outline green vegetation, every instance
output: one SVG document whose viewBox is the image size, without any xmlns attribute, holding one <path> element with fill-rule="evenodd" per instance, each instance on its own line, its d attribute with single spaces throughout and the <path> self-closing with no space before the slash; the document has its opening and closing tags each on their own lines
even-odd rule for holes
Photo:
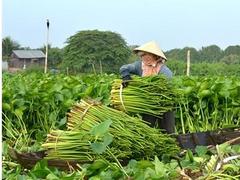
<svg viewBox="0 0 240 180">
<path fill-rule="evenodd" d="M 223 50 L 216 45 L 207 46 L 197 50 L 191 47 L 186 47 L 182 49 L 175 49 L 165 52 L 168 58 L 167 64 L 174 73 L 175 77 L 171 80 L 171 86 L 166 89 L 161 89 L 162 94 L 154 94 L 160 87 L 155 84 L 153 90 L 149 88 L 137 78 L 121 93 L 121 81 L 118 75 L 104 73 L 113 72 L 118 74 L 119 67 L 123 64 L 130 63 L 139 58 L 130 51 L 136 46 L 128 46 L 120 34 L 108 31 L 80 31 L 66 40 L 67 45 L 62 49 L 49 45 L 48 60 L 49 69 L 58 69 L 61 73 L 42 74 L 43 70 L 36 67 L 17 74 L 3 73 L 2 101 L 3 135 L 3 179 L 140 179 L 182 179 L 186 178 L 199 179 L 239 179 L 240 165 L 240 145 L 231 145 L 226 143 L 210 148 L 199 146 L 194 151 L 188 150 L 179 155 L 175 140 L 157 130 L 149 127 L 143 123 L 139 114 L 144 111 L 156 115 L 173 108 L 176 116 L 176 133 L 198 132 L 215 130 L 227 127 L 240 127 L 240 45 L 230 46 Z M 45 149 L 48 153 L 46 159 L 41 160 L 30 170 L 26 170 L 17 162 L 12 160 L 9 156 L 11 152 L 8 148 L 12 148 L 20 152 L 34 152 Z M 77 165 L 78 169 L 73 169 L 69 163 L 69 171 L 63 171 L 47 166 L 47 159 L 54 159 L 81 160 Z M 12 50 L 24 48 L 9 37 L 2 39 L 3 49 L 3 60 L 9 60 Z M 190 77 L 186 77 L 186 54 L 189 49 L 191 53 L 191 62 Z M 159 103 L 161 110 L 157 109 L 154 113 L 145 107 L 152 107 L 155 103 Z M 126 107 L 131 113 L 127 114 L 112 108 L 113 104 L 122 111 Z M 160 78 L 160 86 L 167 85 L 167 82 Z M 91 97 L 91 103 L 83 100 Z M 40 48 L 44 52 L 46 47 Z M 147 105 L 146 100 L 152 104 Z M 111 90 L 113 98 L 110 98 Z M 134 95 L 144 97 L 142 99 Z"/>
<path fill-rule="evenodd" d="M 120 77 L 116 75 L 85 75 L 69 76 L 62 74 L 47 74 L 27 73 L 15 74 L 3 73 L 3 177 L 7 179 L 21 178 L 30 179 L 44 178 L 48 179 L 71 178 L 69 179 L 94 178 L 106 179 L 104 178 L 123 179 L 129 178 L 138 179 L 147 179 L 151 178 L 174 179 L 186 177 L 212 179 L 220 178 L 239 179 L 239 145 L 233 146 L 226 144 L 217 147 L 211 151 L 205 147 L 198 147 L 193 154 L 189 149 L 183 157 L 172 157 L 172 151 L 177 152 L 172 140 L 142 123 L 137 117 L 131 117 L 122 112 L 121 113 L 109 107 L 110 103 L 110 95 L 113 81 Z M 172 81 L 172 91 L 176 93 L 174 100 L 176 116 L 176 132 L 182 133 L 211 130 L 232 126 L 239 127 L 240 119 L 240 81 L 239 77 L 220 77 L 213 76 L 195 77 L 175 76 Z M 76 152 L 80 153 L 79 160 L 90 158 L 94 163 L 78 164 L 79 169 L 69 172 L 47 166 L 46 159 L 42 160 L 32 170 L 25 170 L 16 161 L 12 161 L 9 156 L 9 146 L 21 152 L 35 152 L 45 148 L 50 150 L 48 158 L 60 157 L 61 152 L 63 160 L 67 157 L 71 159 L 76 158 Z M 93 100 L 91 105 L 72 107 L 77 101 L 81 102 L 89 97 Z M 125 164 L 120 157 L 124 157 L 124 153 L 131 161 Z M 171 154 L 171 157 L 162 155 L 163 151 Z M 172 146 L 169 150 L 163 150 Z M 88 138 L 83 138 L 84 134 Z"/>
<path fill-rule="evenodd" d="M 176 123 L 178 131 L 182 133 L 189 132 L 197 132 L 204 131 L 213 130 L 230 126 L 240 126 L 240 81 L 239 77 L 224 77 L 220 76 L 206 77 L 188 77 L 176 77 L 173 79 L 173 83 L 175 86 L 175 90 L 179 96 L 176 108 L 176 119 L 177 123 Z"/>
<path fill-rule="evenodd" d="M 119 77 L 115 75 L 94 75 L 68 76 L 61 74 L 52 75 L 50 74 L 25 73 L 21 74 L 13 74 L 3 73 L 3 103 L 2 103 L 4 119 L 10 119 L 11 123 L 6 124 L 7 128 L 12 129 L 9 127 L 21 128 L 18 118 L 22 120 L 33 138 L 39 133 L 46 135 L 51 128 L 65 128 L 66 120 L 66 113 L 76 101 L 89 97 L 102 102 L 106 105 L 110 105 L 110 97 L 113 80 Z M 239 125 L 240 86 L 238 77 L 215 77 L 174 77 L 172 81 L 172 87 L 176 95 L 171 101 L 174 105 L 176 110 L 177 132 L 183 132 L 183 127 L 185 132 L 192 132 L 197 131 L 210 130 L 223 127 L 227 125 Z M 190 124 L 195 121 L 202 123 L 198 127 L 190 128 Z M 183 126 L 183 119 L 188 122 L 184 122 L 185 126 Z M 123 104 L 127 105 L 128 101 Z M 3 120 L 3 124 L 7 123 Z M 37 136 L 43 138 L 44 136 Z"/>
<path fill-rule="evenodd" d="M 114 32 L 93 30 L 86 30 L 84 31 L 80 31 L 70 37 L 66 40 L 66 46 L 62 48 L 48 46 L 48 69 L 57 69 L 64 73 L 72 74 L 87 73 L 93 73 L 97 74 L 104 73 L 118 73 L 119 68 L 122 64 L 131 63 L 139 58 L 131 52 L 138 45 L 128 45 L 120 34 Z M 168 59 L 167 63 L 172 71 L 173 70 L 175 75 L 185 75 L 187 51 L 191 50 L 191 75 L 223 75 L 235 75 L 240 76 L 240 45 L 235 45 L 229 46 L 225 49 L 221 49 L 216 45 L 209 45 L 198 50 L 193 47 L 185 47 L 181 49 L 172 49 L 164 52 Z M 9 37 L 4 37 L 2 41 L 3 60 L 9 60 L 13 49 L 31 49 L 28 47 L 21 47 L 21 45 Z M 45 52 L 45 46 L 37 48 Z"/>
<path fill-rule="evenodd" d="M 21 128 L 21 124 L 19 123 L 19 119 L 24 122 L 25 125 L 31 135 L 34 139 L 39 138 L 44 138 L 51 128 L 64 128 L 66 121 L 66 113 L 70 108 L 74 102 L 88 96 L 102 101 L 107 104 L 111 102 L 108 99 L 111 88 L 111 79 L 117 76 L 113 75 L 109 75 L 96 76 L 92 75 L 74 76 L 67 76 L 60 74 L 53 75 L 49 74 L 31 73 L 15 74 L 3 73 L 3 101 L 2 105 L 3 109 L 3 117 L 10 119 L 11 123 L 2 122 L 8 129 L 15 128 Z"/>
<path fill-rule="evenodd" d="M 48 45 L 48 68 L 51 69 L 59 69 L 61 64 L 63 60 L 63 50 L 57 47 L 51 47 L 51 45 Z M 46 46 L 45 45 L 38 50 L 41 50 L 44 54 L 46 50 Z"/>
<path fill-rule="evenodd" d="M 220 49 L 217 45 L 211 45 L 209 46 L 203 47 L 199 50 L 194 49 L 196 48 L 190 47 L 186 47 L 182 49 L 173 49 L 165 52 L 167 57 L 170 59 L 173 59 L 181 61 L 186 61 L 187 53 L 188 50 L 190 50 L 191 54 L 191 62 L 194 63 L 198 63 L 205 62 L 209 63 L 224 62 L 224 59 L 229 56 L 234 55 L 236 59 L 236 62 L 234 63 L 240 64 L 240 46 L 238 45 L 233 46 L 229 46 L 224 50 Z M 230 61 L 226 63 L 228 64 L 233 63 Z"/>
<path fill-rule="evenodd" d="M 205 62 L 201 62 L 203 63 L 192 63 L 190 69 L 190 75 L 193 76 L 240 76 L 240 64 L 228 64 L 221 62 L 211 63 Z M 168 60 L 167 63 L 168 67 L 173 71 L 174 75 L 178 75 L 183 76 L 181 75 L 186 75 L 186 62 L 181 61 L 177 60 Z"/>
<path fill-rule="evenodd" d="M 80 72 L 90 72 L 94 73 L 113 72 L 118 72 L 120 65 L 126 63 L 130 55 L 130 50 L 125 41 L 119 34 L 108 31 L 101 31 L 95 30 L 91 31 L 81 31 L 67 39 L 67 45 L 64 49 L 64 57 L 62 65 L 62 68 L 69 68 L 70 71 L 75 72 L 75 71 Z"/>
<path fill-rule="evenodd" d="M 240 149 L 240 145 L 230 145 L 227 143 L 218 145 L 214 148 L 209 149 L 204 146 L 197 146 L 194 155 L 189 149 L 180 159 L 172 159 L 168 161 L 160 161 L 156 155 L 153 161 L 145 160 L 137 161 L 133 159 L 124 167 L 120 167 L 115 163 L 110 163 L 103 159 L 99 159 L 90 164 L 78 164 L 78 169 L 69 171 L 61 171 L 55 167 L 48 167 L 46 159 L 39 161 L 31 170 L 23 171 L 23 168 L 19 164 L 13 163 L 3 160 L 3 179 L 76 179 L 120 179 L 118 180 L 131 179 L 141 180 L 150 179 L 168 179 L 172 180 L 179 179 L 227 179 L 238 180 L 240 177 L 239 173 L 240 171 L 240 161 L 239 157 Z"/>
<path fill-rule="evenodd" d="M 19 49 L 20 48 L 20 44 L 15 41 L 11 39 L 12 38 L 8 36 L 8 37 L 3 38 L 2 41 L 2 60 L 9 60 L 13 50 Z"/>
</svg>

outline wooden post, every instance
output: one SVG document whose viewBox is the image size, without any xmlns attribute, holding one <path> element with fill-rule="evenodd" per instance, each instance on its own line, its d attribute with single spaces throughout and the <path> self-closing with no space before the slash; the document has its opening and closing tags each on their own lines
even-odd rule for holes
<svg viewBox="0 0 240 180">
<path fill-rule="evenodd" d="M 47 60 L 48 56 L 48 46 L 49 32 L 49 21 L 47 18 L 47 34 L 46 47 L 45 60 L 44 74 L 45 73 L 47 73 L 47 62 L 48 58 Z"/>
<path fill-rule="evenodd" d="M 100 59 L 100 73 L 102 76 L 102 63 Z"/>
<path fill-rule="evenodd" d="M 188 50 L 187 53 L 187 66 L 186 75 L 189 76 L 190 74 L 190 50 Z"/>
<path fill-rule="evenodd" d="M 92 63 L 93 74 L 94 73 L 96 76 L 96 72 L 94 63 Z"/>
<path fill-rule="evenodd" d="M 26 60 L 24 59 L 23 69 L 25 70 L 26 68 Z"/>
</svg>

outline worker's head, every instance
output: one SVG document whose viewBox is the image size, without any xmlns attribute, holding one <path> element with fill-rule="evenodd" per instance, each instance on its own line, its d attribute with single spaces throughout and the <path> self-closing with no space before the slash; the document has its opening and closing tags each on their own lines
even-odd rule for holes
<svg viewBox="0 0 240 180">
<path fill-rule="evenodd" d="M 143 51 L 138 51 L 137 54 L 141 59 L 143 61 L 148 64 L 149 63 L 160 62 L 164 63 L 165 61 L 165 59 L 161 57 L 151 53 Z"/>
<path fill-rule="evenodd" d="M 139 47 L 134 49 L 133 52 L 134 52 L 143 60 L 151 59 L 154 60 L 163 62 L 167 59 L 163 52 L 160 48 L 156 42 L 152 41 L 147 43 Z"/>
</svg>

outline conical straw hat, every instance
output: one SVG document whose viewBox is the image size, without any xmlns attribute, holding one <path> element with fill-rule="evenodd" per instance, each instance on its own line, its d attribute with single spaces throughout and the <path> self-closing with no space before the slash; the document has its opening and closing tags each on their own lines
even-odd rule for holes
<svg viewBox="0 0 240 180">
<path fill-rule="evenodd" d="M 140 46 L 140 47 L 135 48 L 133 51 L 136 53 L 139 51 L 142 51 L 154 54 L 155 55 L 159 56 L 165 59 L 166 61 L 167 59 L 163 52 L 155 41 L 150 41 L 152 42 L 149 42 Z"/>
</svg>

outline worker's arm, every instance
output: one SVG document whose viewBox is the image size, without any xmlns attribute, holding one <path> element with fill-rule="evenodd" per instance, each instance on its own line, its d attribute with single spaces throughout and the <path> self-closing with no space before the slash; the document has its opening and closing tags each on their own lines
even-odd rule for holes
<svg viewBox="0 0 240 180">
<path fill-rule="evenodd" d="M 120 69 L 120 74 L 122 78 L 123 82 L 122 83 L 123 87 L 126 87 L 128 84 L 129 80 L 131 80 L 131 74 L 133 74 L 141 76 L 142 72 L 141 71 L 141 61 L 135 61 L 134 63 L 123 65 Z"/>
<path fill-rule="evenodd" d="M 142 71 L 141 66 L 141 61 L 135 61 L 134 63 L 128 64 L 121 66 L 120 70 L 120 74 L 122 78 L 123 78 L 127 76 L 131 76 L 131 74 L 133 74 L 141 76 Z"/>
</svg>

